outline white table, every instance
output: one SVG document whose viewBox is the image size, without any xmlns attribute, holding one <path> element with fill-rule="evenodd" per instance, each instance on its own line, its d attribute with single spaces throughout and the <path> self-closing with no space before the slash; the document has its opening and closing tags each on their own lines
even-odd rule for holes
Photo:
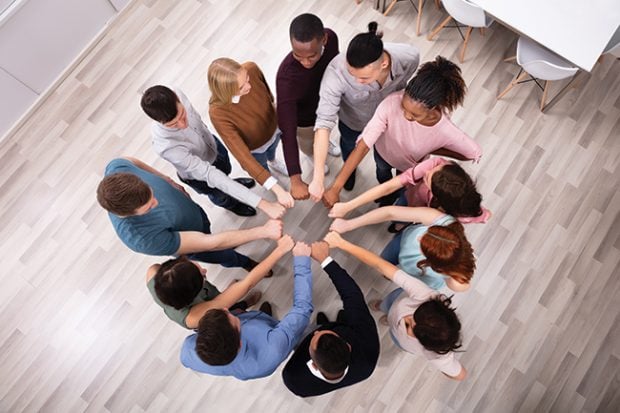
<svg viewBox="0 0 620 413">
<path fill-rule="evenodd" d="M 583 69 L 590 72 L 620 23 L 620 0 L 468 0 L 478 5 L 499 22 L 528 37 Z"/>
</svg>

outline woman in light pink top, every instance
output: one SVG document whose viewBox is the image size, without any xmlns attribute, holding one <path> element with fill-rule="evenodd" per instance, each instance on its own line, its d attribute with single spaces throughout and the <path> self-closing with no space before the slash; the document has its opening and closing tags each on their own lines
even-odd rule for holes
<svg viewBox="0 0 620 413">
<path fill-rule="evenodd" d="M 481 156 L 481 148 L 476 142 L 452 123 L 447 115 L 462 104 L 466 91 L 466 87 L 458 66 L 439 55 L 435 60 L 422 65 L 415 76 L 409 82 L 405 90 L 393 93 L 381 102 L 372 118 L 363 131 L 355 149 L 345 163 L 332 185 L 325 193 L 323 200 L 326 206 L 330 207 L 338 201 L 340 192 L 348 177 L 369 151 L 374 145 L 378 181 L 382 183 L 392 179 L 392 168 L 402 171 L 412 168 L 432 154 L 447 156 L 462 160 L 478 160 Z"/>
<path fill-rule="evenodd" d="M 335 204 L 328 215 L 333 218 L 341 218 L 353 210 L 380 197 L 388 195 L 405 187 L 406 204 L 413 207 L 426 206 L 438 209 L 456 218 L 462 223 L 485 223 L 491 215 L 490 211 L 481 206 L 481 195 L 477 192 L 474 181 L 458 164 L 440 157 L 432 157 L 384 183 L 374 187 L 348 202 L 340 202 Z"/>
</svg>

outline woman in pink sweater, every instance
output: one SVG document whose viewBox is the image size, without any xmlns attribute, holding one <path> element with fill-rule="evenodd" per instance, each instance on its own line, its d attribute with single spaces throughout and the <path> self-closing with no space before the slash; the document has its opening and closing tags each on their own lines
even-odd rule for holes
<svg viewBox="0 0 620 413">
<path fill-rule="evenodd" d="M 374 115 L 363 131 L 354 150 L 337 176 L 332 186 L 325 193 L 323 199 L 326 206 L 331 207 L 339 200 L 339 194 L 348 177 L 374 145 L 374 155 L 377 166 L 376 172 L 379 183 L 387 182 L 393 177 L 392 170 L 403 171 L 413 167 L 433 154 L 447 156 L 461 160 L 480 160 L 481 148 L 476 142 L 452 123 L 448 115 L 463 102 L 466 90 L 459 66 L 438 55 L 435 60 L 422 65 L 415 76 L 409 82 L 405 90 L 393 93 L 381 102 Z M 383 205 L 392 204 L 398 195 L 391 195 L 380 200 Z"/>
</svg>

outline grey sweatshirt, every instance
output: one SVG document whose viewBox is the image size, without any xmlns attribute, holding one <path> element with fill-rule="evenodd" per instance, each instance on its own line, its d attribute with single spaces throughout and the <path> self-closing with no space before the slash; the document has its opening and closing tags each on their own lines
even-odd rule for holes
<svg viewBox="0 0 620 413">
<path fill-rule="evenodd" d="M 248 205 L 256 208 L 261 199 L 261 197 L 235 181 L 211 164 L 217 158 L 217 148 L 215 139 L 185 95 L 179 90 L 174 91 L 187 111 L 188 127 L 184 129 L 166 127 L 158 122 L 153 122 L 151 129 L 153 148 L 158 155 L 175 166 L 179 175 L 184 179 L 204 181 L 211 187 L 218 188 L 223 192 Z"/>
</svg>

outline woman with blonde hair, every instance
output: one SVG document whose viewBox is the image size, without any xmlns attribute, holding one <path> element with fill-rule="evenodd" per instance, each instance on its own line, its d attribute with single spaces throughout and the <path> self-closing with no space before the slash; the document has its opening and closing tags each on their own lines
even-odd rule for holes
<svg viewBox="0 0 620 413">
<path fill-rule="evenodd" d="M 235 157 L 243 169 L 266 189 L 272 191 L 276 196 L 279 203 L 288 208 L 292 207 L 294 203 L 292 196 L 282 188 L 270 170 L 286 175 L 286 168 L 282 161 L 276 160 L 275 155 L 281 132 L 277 129 L 277 120 L 273 96 L 261 71 L 255 63 L 251 62 L 240 64 L 230 58 L 218 58 L 212 62 L 208 70 L 208 81 L 212 96 L 209 103 L 209 114 L 213 125 L 228 148 Z"/>
</svg>

